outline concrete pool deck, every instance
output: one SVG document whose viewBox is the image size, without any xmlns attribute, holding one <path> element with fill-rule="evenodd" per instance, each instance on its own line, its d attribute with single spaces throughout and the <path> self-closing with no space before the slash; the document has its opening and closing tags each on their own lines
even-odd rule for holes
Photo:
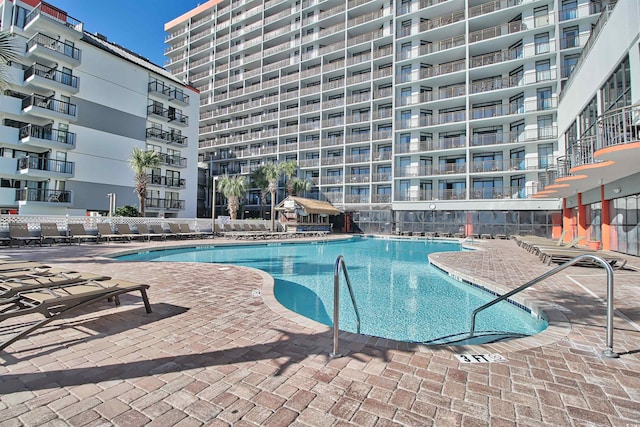
<svg viewBox="0 0 640 427">
<path fill-rule="evenodd" d="M 55 322 L 0 352 L 0 425 L 209 425 L 270 426 L 507 425 L 639 426 L 640 420 L 640 272 L 630 268 L 615 272 L 614 350 L 621 354 L 618 360 L 600 356 L 605 344 L 605 275 L 603 269 L 572 267 L 524 292 L 522 297 L 555 314 L 551 323 L 559 330 L 508 343 L 468 348 L 434 348 L 342 333 L 340 344 L 344 357 L 331 359 L 332 337 L 328 328 L 303 319 L 275 304 L 269 295 L 269 275 L 249 268 L 216 264 L 120 262 L 105 257 L 120 251 L 165 246 L 211 244 L 211 240 L 179 242 L 111 244 L 1 249 L 0 254 L 149 284 L 153 313 L 146 315 L 139 296 L 124 295 L 120 308 L 101 302 L 83 312 Z M 453 275 L 509 290 L 551 269 L 511 240 L 474 241 L 480 251 L 433 254 L 432 261 Z M 498 353 L 507 360 L 500 363 L 462 363 L 455 355 Z M 640 258 L 627 256 L 629 267 L 640 269 Z"/>
</svg>

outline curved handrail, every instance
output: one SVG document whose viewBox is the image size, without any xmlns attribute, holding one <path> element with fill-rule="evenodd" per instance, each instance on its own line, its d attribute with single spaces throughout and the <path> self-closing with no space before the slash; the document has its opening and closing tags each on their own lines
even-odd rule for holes
<svg viewBox="0 0 640 427">
<path fill-rule="evenodd" d="M 519 292 L 532 286 L 581 261 L 588 259 L 595 261 L 602 265 L 605 269 L 607 274 L 607 347 L 603 352 L 604 357 L 618 358 L 618 354 L 613 351 L 613 319 L 614 311 L 613 304 L 614 284 L 613 269 L 611 265 L 602 258 L 591 254 L 582 254 L 532 280 L 509 292 L 498 297 L 482 306 L 475 309 L 472 314 L 470 332 L 468 338 L 474 337 L 476 315 L 480 312 L 502 301 Z"/>
<path fill-rule="evenodd" d="M 343 255 L 339 255 L 336 260 L 334 270 L 334 294 L 333 317 L 333 341 L 334 349 L 332 354 L 331 352 L 331 357 L 338 357 L 342 356 L 338 353 L 339 339 L 339 295 L 340 273 L 340 266 L 342 268 L 356 316 L 357 326 L 357 333 L 360 334 L 360 315 L 355 300 L 346 265 Z"/>
</svg>

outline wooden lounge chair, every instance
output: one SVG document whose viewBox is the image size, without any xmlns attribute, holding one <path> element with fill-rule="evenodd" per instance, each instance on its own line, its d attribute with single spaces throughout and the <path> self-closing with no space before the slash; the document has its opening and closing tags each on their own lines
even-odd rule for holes
<svg viewBox="0 0 640 427">
<path fill-rule="evenodd" d="M 106 223 L 97 223 L 98 233 L 98 237 L 105 239 L 108 244 L 112 240 L 127 242 L 130 242 L 130 237 L 125 235 L 121 235 L 113 232 L 110 224 Z"/>
<path fill-rule="evenodd" d="M 529 251 L 537 255 L 539 255 L 542 250 L 547 249 L 564 249 L 575 248 L 580 242 L 586 238 L 586 236 L 579 236 L 574 239 L 566 244 L 558 246 L 558 245 L 553 246 L 543 245 L 532 245 L 529 249 Z"/>
<path fill-rule="evenodd" d="M 38 262 L 26 261 L 21 261 L 19 262 L 12 262 L 4 263 L 0 264 L 0 275 L 7 272 L 18 271 L 35 271 L 38 269 L 49 268 L 49 266 Z"/>
<path fill-rule="evenodd" d="M 31 243 L 36 243 L 40 245 L 42 244 L 42 240 L 41 236 L 34 236 L 30 234 L 27 223 L 17 222 L 16 223 L 12 222 L 13 223 L 9 223 L 9 230 L 10 246 L 12 246 L 15 241 L 19 247 L 20 244 L 28 245 Z"/>
<path fill-rule="evenodd" d="M 150 224 L 151 230 L 152 232 L 158 235 L 162 235 L 164 239 L 171 237 L 178 238 L 172 233 L 166 233 L 161 224 L 152 224 L 151 226 Z"/>
<path fill-rule="evenodd" d="M 38 313 L 46 318 L 36 323 L 26 323 L 27 327 L 0 345 L 0 351 L 39 328 L 73 311 L 104 299 L 114 299 L 119 306 L 119 295 L 135 291 L 140 291 L 147 313 L 151 313 L 151 308 L 146 291 L 149 285 L 113 279 L 104 281 L 89 281 L 57 288 L 45 288 L 19 293 L 3 302 L 0 312 L 0 322 L 16 317 Z"/>
<path fill-rule="evenodd" d="M 112 279 L 107 276 L 87 273 L 64 272 L 48 274 L 46 270 L 42 273 L 36 273 L 25 276 L 8 279 L 4 279 L 0 280 L 0 305 L 5 300 L 19 293 L 29 291 L 34 289 L 60 287 L 72 284 L 89 281 L 102 281 Z"/>
<path fill-rule="evenodd" d="M 549 248 L 543 250 L 539 256 L 541 260 L 549 266 L 552 262 L 559 264 L 569 261 L 578 256 L 586 254 L 597 256 L 603 259 L 615 269 L 620 269 L 626 265 L 626 259 L 600 251 L 585 249 L 557 249 Z M 590 259 L 579 261 L 576 265 L 578 266 L 597 267 L 602 267 L 599 263 Z"/>
<path fill-rule="evenodd" d="M 185 238 L 190 238 L 194 236 L 190 233 L 186 233 L 182 231 L 181 230 L 179 224 L 175 223 L 169 223 L 170 232 L 180 239 Z"/>
<path fill-rule="evenodd" d="M 69 235 L 71 241 L 77 240 L 79 246 L 82 241 L 95 241 L 95 243 L 99 243 L 99 236 L 87 233 L 85 229 L 83 224 L 76 224 L 70 223 L 72 224 L 68 224 Z"/>
<path fill-rule="evenodd" d="M 49 241 L 51 246 L 53 243 L 64 242 L 71 244 L 71 240 L 69 236 L 61 235 L 56 224 L 54 223 L 40 223 L 40 230 L 42 241 L 43 242 Z"/>
<path fill-rule="evenodd" d="M 192 238 L 193 237 L 204 238 L 204 237 L 206 233 L 198 231 L 192 230 L 189 225 L 190 224 L 184 223 L 180 223 L 179 226 L 180 231 L 183 233 L 190 234 Z"/>
<path fill-rule="evenodd" d="M 144 239 L 145 237 L 137 233 L 135 233 L 131 230 L 129 225 L 125 223 L 118 223 L 120 224 L 116 224 L 116 228 L 117 234 L 126 238 L 129 240 L 140 239 Z"/>
<path fill-rule="evenodd" d="M 153 238 L 157 238 L 160 240 L 164 240 L 166 239 L 166 235 L 164 233 L 160 234 L 159 233 L 151 232 L 147 224 L 138 224 L 137 227 L 138 234 L 145 237 L 149 241 Z"/>
</svg>

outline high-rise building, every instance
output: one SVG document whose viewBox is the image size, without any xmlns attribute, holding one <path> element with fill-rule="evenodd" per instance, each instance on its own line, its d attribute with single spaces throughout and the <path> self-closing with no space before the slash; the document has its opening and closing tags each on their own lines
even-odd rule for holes
<svg viewBox="0 0 640 427">
<path fill-rule="evenodd" d="M 7 66 L 4 76 L 7 84 L 0 98 L 0 208 L 4 213 L 82 215 L 87 211 L 106 212 L 115 206 L 138 205 L 133 171 L 129 161 L 135 147 L 160 152 L 160 166 L 149 171 L 145 206 L 147 216 L 195 217 L 197 182 L 197 135 L 198 93 L 158 66 L 123 47 L 108 41 L 104 35 L 86 33 L 83 23 L 52 5 L 35 0 L 0 1 L 0 29 L 13 35 L 18 54 L 17 60 Z"/>
<path fill-rule="evenodd" d="M 555 159 L 565 151 L 558 143 L 558 95 L 600 15 L 602 2 L 586 0 L 401 0 L 311 0 L 229 1 L 211 0 L 166 24 L 166 68 L 177 78 L 189 82 L 200 91 L 199 141 L 200 159 L 208 164 L 211 175 L 249 174 L 265 163 L 293 160 L 298 164 L 298 176 L 313 182 L 312 197 L 327 200 L 346 212 L 364 232 L 390 232 L 399 230 L 459 232 L 469 234 L 535 233 L 548 235 L 562 224 L 559 198 L 533 198 L 555 178 Z M 244 208 L 258 213 L 260 189 L 250 190 Z"/>
<path fill-rule="evenodd" d="M 583 237 L 581 244 L 640 256 L 640 0 L 620 0 L 606 5 L 587 43 L 559 97 L 558 126 L 561 141 L 566 148 L 565 154 L 559 158 L 557 178 L 539 197 L 563 197 L 563 226 L 568 239 Z"/>
</svg>

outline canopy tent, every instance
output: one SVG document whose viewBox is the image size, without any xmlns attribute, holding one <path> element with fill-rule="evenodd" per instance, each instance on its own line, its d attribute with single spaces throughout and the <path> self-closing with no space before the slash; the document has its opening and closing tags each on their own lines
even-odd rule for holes
<svg viewBox="0 0 640 427">
<path fill-rule="evenodd" d="M 279 221 L 285 230 L 294 232 L 305 231 L 330 230 L 332 224 L 329 221 L 329 216 L 341 215 L 341 211 L 336 208 L 327 201 L 323 201 L 293 196 L 288 196 L 274 208 L 279 212 Z"/>
</svg>

